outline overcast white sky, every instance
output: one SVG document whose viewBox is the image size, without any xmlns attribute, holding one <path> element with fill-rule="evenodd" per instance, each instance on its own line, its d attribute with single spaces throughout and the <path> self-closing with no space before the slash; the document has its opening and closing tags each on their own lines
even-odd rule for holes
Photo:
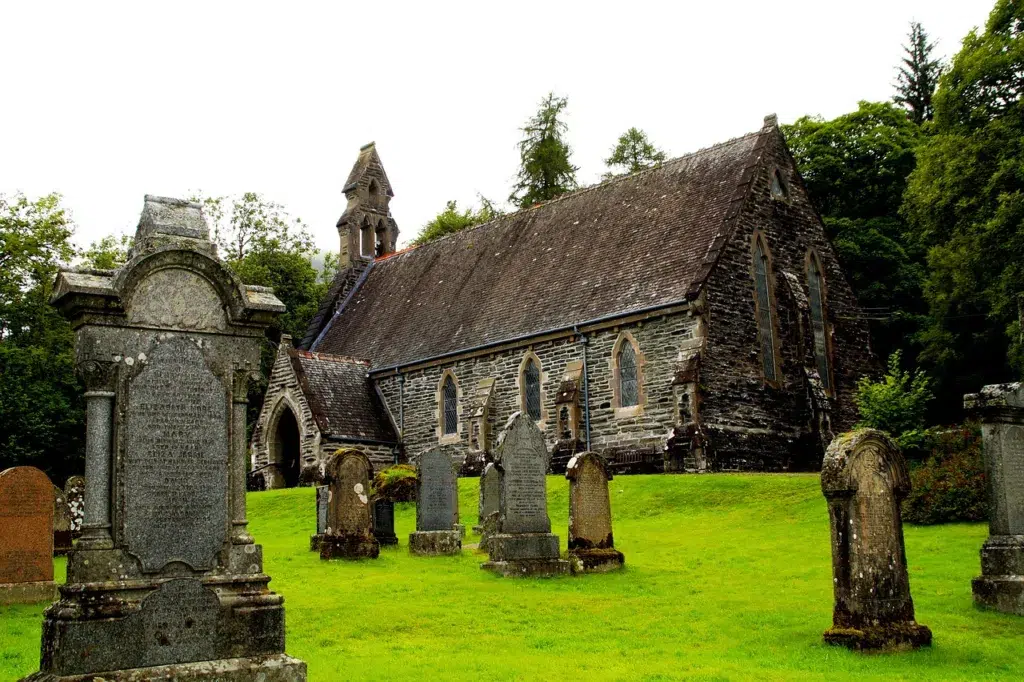
<svg viewBox="0 0 1024 682">
<path fill-rule="evenodd" d="M 145 193 L 182 197 L 197 189 L 210 196 L 258 190 L 307 222 L 322 249 L 338 250 L 335 222 L 345 204 L 340 190 L 362 143 L 374 140 L 396 192 L 391 205 L 405 244 L 450 199 L 472 204 L 478 191 L 495 200 L 507 197 L 517 165 L 518 130 L 549 89 L 569 98 L 569 138 L 582 184 L 596 181 L 615 138 L 631 125 L 642 129 L 673 157 L 760 128 L 764 115 L 775 111 L 784 123 L 810 112 L 832 117 L 854 109 L 858 100 L 888 100 L 909 21 L 921 20 L 945 57 L 953 54 L 970 28 L 983 25 L 995 0 L 759 0 L 652 2 L 440 2 L 240 3 L 179 1 L 162 3 L 4 2 L 0 9 L 3 102 L 0 106 L 0 192 L 61 193 L 77 224 L 81 245 L 112 232 L 134 231 Z"/>
</svg>

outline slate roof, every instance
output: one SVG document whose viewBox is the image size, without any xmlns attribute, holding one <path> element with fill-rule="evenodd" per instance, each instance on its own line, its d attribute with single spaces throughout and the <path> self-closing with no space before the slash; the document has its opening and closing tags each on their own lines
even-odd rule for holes
<svg viewBox="0 0 1024 682">
<path fill-rule="evenodd" d="M 367 376 L 369 365 L 368 361 L 322 353 L 314 353 L 298 350 L 290 350 L 289 354 L 292 366 L 321 433 L 326 438 L 341 438 L 396 443 L 398 439 L 374 386 Z"/>
<path fill-rule="evenodd" d="M 378 259 L 364 281 L 329 322 L 314 350 L 370 358 L 374 368 L 403 364 L 612 316 L 691 299 L 709 273 L 725 235 L 725 220 L 751 177 L 749 169 L 757 161 L 760 137 L 770 126 L 766 118 L 766 129 L 666 162 L 653 169 L 617 178 L 426 244 Z"/>
</svg>

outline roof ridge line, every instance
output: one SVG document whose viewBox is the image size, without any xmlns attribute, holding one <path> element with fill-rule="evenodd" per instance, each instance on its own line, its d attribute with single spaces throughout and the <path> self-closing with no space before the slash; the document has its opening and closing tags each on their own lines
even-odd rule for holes
<svg viewBox="0 0 1024 682">
<path fill-rule="evenodd" d="M 370 360 L 347 355 L 343 355 L 292 348 L 288 353 L 293 357 L 301 357 L 321 361 L 333 362 L 339 364 L 357 364 L 371 366 Z"/>
</svg>

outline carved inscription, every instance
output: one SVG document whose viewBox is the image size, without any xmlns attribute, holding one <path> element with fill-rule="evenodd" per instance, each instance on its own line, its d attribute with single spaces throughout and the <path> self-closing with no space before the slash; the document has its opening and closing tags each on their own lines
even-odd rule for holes
<svg viewBox="0 0 1024 682">
<path fill-rule="evenodd" d="M 156 572 L 172 561 L 180 561 L 197 570 L 211 569 L 225 539 L 227 511 L 227 462 L 229 454 L 227 406 L 228 397 L 224 385 L 207 367 L 201 352 L 193 340 L 178 336 L 162 343 L 151 355 L 148 366 L 131 382 L 127 407 L 127 433 L 123 463 L 124 499 L 124 529 L 129 550 L 141 559 L 144 571 Z"/>
<path fill-rule="evenodd" d="M 1003 488 L 1000 495 L 1005 501 L 1006 508 L 1005 513 L 1008 526 L 1007 533 L 1014 535 L 1024 534 L 1024 427 L 1018 426 L 1010 426 L 1006 430 L 1002 445 L 1002 480 L 998 483 Z"/>
<path fill-rule="evenodd" d="M 453 519 L 456 512 L 454 502 L 455 477 L 450 455 L 439 449 L 432 449 L 423 454 L 419 465 L 417 523 L 417 531 L 430 531 L 451 530 L 453 526 Z"/>
<path fill-rule="evenodd" d="M 163 584 L 159 590 L 149 595 L 143 602 L 141 614 L 146 652 L 144 658 L 147 665 L 162 665 L 216 659 L 216 622 L 220 605 L 217 596 L 196 579 L 177 579 Z"/>
<path fill-rule="evenodd" d="M 0 472 L 0 583 L 44 582 L 53 580 L 53 512 L 54 508 L 53 487 L 46 475 L 40 470 L 29 467 L 17 467 Z"/>
<path fill-rule="evenodd" d="M 574 539 L 582 540 L 585 546 L 602 547 L 611 547 L 612 531 L 610 504 L 607 477 L 601 465 L 588 457 L 583 459 L 570 488 L 572 517 L 570 531 L 570 542 Z"/>
<path fill-rule="evenodd" d="M 502 444 L 501 465 L 504 471 L 500 504 L 502 518 L 501 533 L 550 533 L 550 525 L 546 503 L 546 483 L 547 455 L 542 436 L 534 424 L 527 419 L 517 419 L 508 432 Z"/>
</svg>

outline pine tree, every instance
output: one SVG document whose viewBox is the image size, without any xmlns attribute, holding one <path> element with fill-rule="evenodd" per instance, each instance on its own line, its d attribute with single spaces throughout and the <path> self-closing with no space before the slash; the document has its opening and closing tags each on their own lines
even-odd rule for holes
<svg viewBox="0 0 1024 682">
<path fill-rule="evenodd" d="M 933 118 L 932 98 L 943 70 L 941 60 L 930 58 L 936 44 L 930 42 L 927 34 L 920 23 L 911 21 L 911 29 L 908 35 L 909 45 L 902 46 L 906 56 L 902 60 L 903 66 L 898 67 L 898 77 L 895 85 L 897 93 L 893 99 L 908 110 L 910 119 L 919 124 Z"/>
<path fill-rule="evenodd" d="M 606 174 L 605 179 L 621 173 L 633 173 L 653 166 L 664 161 L 667 157 L 665 152 L 655 147 L 650 141 L 644 131 L 632 127 L 619 137 L 617 144 L 613 149 L 609 158 L 605 159 L 605 165 L 614 170 L 610 173 Z"/>
<path fill-rule="evenodd" d="M 521 160 L 521 165 L 509 201 L 522 208 L 552 199 L 578 187 L 575 175 L 578 168 L 570 163 L 571 149 L 563 137 L 568 126 L 560 117 L 567 105 L 567 99 L 549 93 L 541 103 L 538 111 L 521 130 L 526 135 L 518 144 Z"/>
</svg>

